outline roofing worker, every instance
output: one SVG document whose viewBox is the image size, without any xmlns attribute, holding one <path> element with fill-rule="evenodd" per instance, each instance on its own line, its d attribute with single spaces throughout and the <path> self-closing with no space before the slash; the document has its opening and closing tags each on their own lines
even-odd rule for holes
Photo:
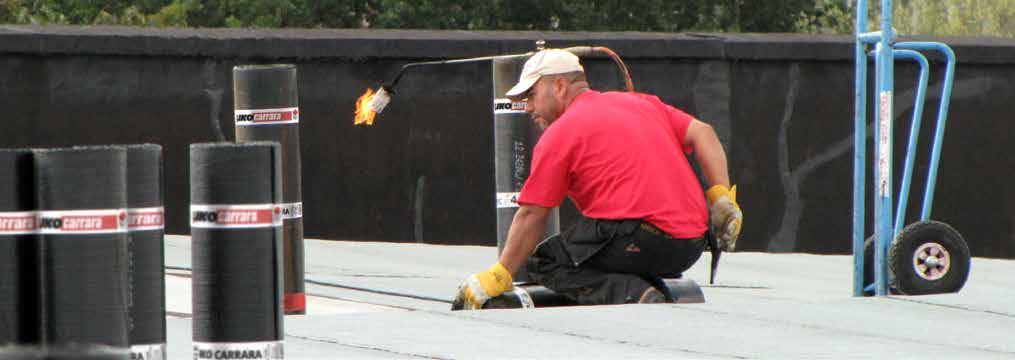
<svg viewBox="0 0 1015 360">
<path fill-rule="evenodd" d="M 711 216 L 712 231 L 723 250 L 733 250 L 740 231 L 742 214 L 730 185 L 725 152 L 712 127 L 652 96 L 633 92 L 602 92 L 591 90 L 577 56 L 562 49 L 547 49 L 534 54 L 525 64 L 518 83 L 506 93 L 513 101 L 526 100 L 525 110 L 545 130 L 534 150 L 531 171 L 518 199 L 519 205 L 498 263 L 485 271 L 470 276 L 459 288 L 456 300 L 467 309 L 479 309 L 488 300 L 512 289 L 512 275 L 528 260 L 529 276 L 536 282 L 581 304 L 655 303 L 668 301 L 660 278 L 677 276 L 697 262 L 706 244 L 704 237 Z M 566 195 L 570 197 L 583 216 L 569 229 L 540 243 L 551 209 L 560 205 Z M 693 154 L 709 187 L 705 194 L 686 155 Z"/>
</svg>

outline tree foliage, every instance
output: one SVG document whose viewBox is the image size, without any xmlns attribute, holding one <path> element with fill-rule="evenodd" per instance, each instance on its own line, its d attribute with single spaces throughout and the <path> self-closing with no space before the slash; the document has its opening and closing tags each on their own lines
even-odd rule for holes
<svg viewBox="0 0 1015 360">
<path fill-rule="evenodd" d="M 849 34 L 853 32 L 856 0 L 0 0 L 0 23 L 31 24 L 111 24 L 168 27 L 200 27 L 393 28 L 483 30 L 640 31 L 796 32 Z M 895 0 L 895 27 L 905 34 L 1015 36 L 1015 0 Z M 872 21 L 877 17 L 879 1 L 870 0 Z"/>
</svg>

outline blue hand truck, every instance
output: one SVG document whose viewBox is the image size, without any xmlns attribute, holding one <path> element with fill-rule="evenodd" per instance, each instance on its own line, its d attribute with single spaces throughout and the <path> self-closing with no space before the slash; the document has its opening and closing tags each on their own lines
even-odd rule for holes
<svg viewBox="0 0 1015 360">
<path fill-rule="evenodd" d="M 960 233 L 946 223 L 930 220 L 933 198 L 955 67 L 955 54 L 948 45 L 935 42 L 896 42 L 896 35 L 892 25 L 892 0 L 881 0 L 881 31 L 867 32 L 868 0 L 857 0 L 855 58 L 856 64 L 853 238 L 854 269 L 853 296 L 871 295 L 884 296 L 889 294 L 918 295 L 957 292 L 964 286 L 969 273 L 971 259 L 967 244 Z M 903 228 L 928 79 L 929 67 L 927 59 L 920 51 L 937 51 L 945 57 L 946 65 L 920 220 Z M 917 61 L 920 72 L 902 179 L 893 220 L 892 197 L 893 184 L 892 180 L 894 64 L 896 58 Z M 874 234 L 865 240 L 865 184 L 867 116 L 867 71 L 869 54 L 875 59 L 876 93 L 874 97 L 874 185 Z"/>
</svg>

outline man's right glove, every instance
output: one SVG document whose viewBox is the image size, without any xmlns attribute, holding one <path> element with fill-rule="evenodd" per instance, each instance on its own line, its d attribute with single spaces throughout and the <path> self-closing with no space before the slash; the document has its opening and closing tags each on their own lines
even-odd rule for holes
<svg viewBox="0 0 1015 360">
<path fill-rule="evenodd" d="M 736 201 L 736 188 L 735 184 L 731 189 L 723 185 L 714 185 L 706 191 L 706 195 L 709 205 L 711 228 L 711 232 L 719 241 L 719 246 L 725 251 L 733 251 L 740 233 L 743 215 L 741 210 Z"/>
<path fill-rule="evenodd" d="M 481 309 L 484 303 L 491 298 L 498 296 L 507 291 L 513 289 L 513 281 L 510 273 L 499 261 L 489 269 L 485 271 L 472 275 L 460 285 L 455 300 L 454 298 L 452 309 L 459 309 L 472 310 Z"/>
</svg>

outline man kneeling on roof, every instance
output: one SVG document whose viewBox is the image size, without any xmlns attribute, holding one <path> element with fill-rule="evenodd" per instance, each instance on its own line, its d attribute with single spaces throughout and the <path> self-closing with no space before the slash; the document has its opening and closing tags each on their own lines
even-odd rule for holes
<svg viewBox="0 0 1015 360">
<path fill-rule="evenodd" d="M 518 208 L 499 261 L 488 270 L 470 276 L 459 288 L 456 301 L 468 309 L 480 309 L 486 301 L 512 289 L 512 275 L 527 261 L 528 274 L 534 281 L 581 304 L 657 303 L 667 301 L 661 278 L 679 276 L 699 259 L 706 244 L 704 237 L 710 229 L 723 250 L 733 250 L 741 229 L 742 213 L 735 199 L 736 186 L 730 187 L 726 155 L 712 127 L 651 95 L 632 92 L 601 92 L 590 89 L 578 57 L 561 49 L 547 49 L 534 54 L 525 64 L 518 83 L 506 93 L 514 101 L 525 101 L 525 109 L 544 130 L 535 148 L 530 174 L 518 198 Z M 568 195 L 583 215 L 570 229 L 539 242 L 552 209 L 560 205 Z M 705 193 L 686 155 L 693 154 L 709 187 Z"/>
</svg>

